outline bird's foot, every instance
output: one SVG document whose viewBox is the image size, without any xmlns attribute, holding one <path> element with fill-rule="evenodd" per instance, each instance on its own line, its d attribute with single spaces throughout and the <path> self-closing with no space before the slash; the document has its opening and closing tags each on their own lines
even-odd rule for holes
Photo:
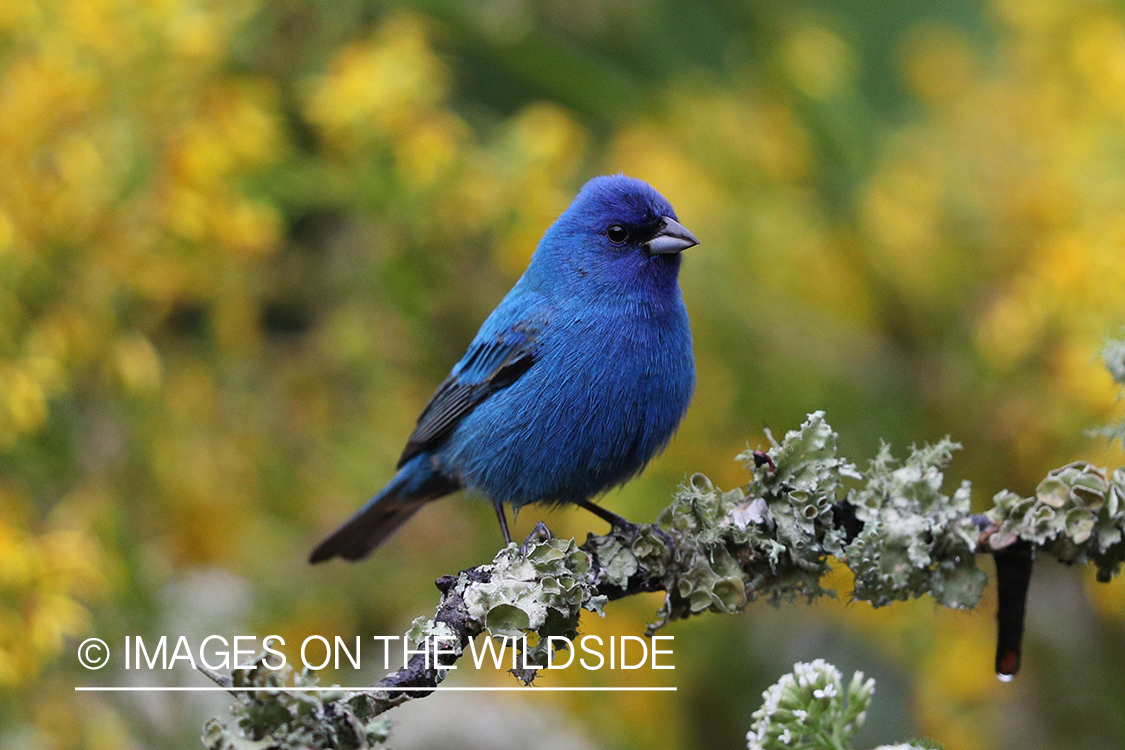
<svg viewBox="0 0 1125 750">
<path fill-rule="evenodd" d="M 547 526 L 540 520 L 536 525 L 520 546 L 519 549 L 520 554 L 526 556 L 532 545 L 542 543 L 550 540 L 553 536 Z"/>
<path fill-rule="evenodd" d="M 614 524 L 611 529 L 611 533 L 616 534 L 630 541 L 637 539 L 642 531 L 642 525 L 636 524 L 626 520 L 627 519 L 620 518 L 619 522 Z"/>
<path fill-rule="evenodd" d="M 654 533 L 662 539 L 669 551 L 669 552 L 674 554 L 677 547 L 676 541 L 674 537 L 658 524 L 654 524 L 650 527 Z"/>
<path fill-rule="evenodd" d="M 616 514 L 588 501 L 582 501 L 577 504 L 583 508 L 593 513 L 607 522 L 611 524 L 611 533 L 617 533 L 624 538 L 631 540 L 636 539 L 641 531 L 641 526 L 631 522 L 621 516 Z"/>
</svg>

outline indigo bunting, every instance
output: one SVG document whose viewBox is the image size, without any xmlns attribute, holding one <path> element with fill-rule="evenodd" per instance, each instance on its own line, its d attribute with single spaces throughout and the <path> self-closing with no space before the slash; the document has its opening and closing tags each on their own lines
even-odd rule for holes
<svg viewBox="0 0 1125 750">
<path fill-rule="evenodd" d="M 589 499 L 637 474 L 667 444 L 689 405 L 695 382 L 690 326 L 678 283 L 682 251 L 699 243 L 677 220 L 671 205 L 645 182 L 618 174 L 591 179 L 541 239 L 524 274 L 483 324 L 467 351 L 426 405 L 399 461 L 397 474 L 346 523 L 317 546 L 309 558 L 313 564 L 336 556 L 356 561 L 373 551 L 426 503 L 463 488 L 476 490 L 491 498 L 506 543 L 511 542 L 503 505 L 517 509 L 529 503 L 578 504 L 616 525 L 627 522 Z"/>
</svg>

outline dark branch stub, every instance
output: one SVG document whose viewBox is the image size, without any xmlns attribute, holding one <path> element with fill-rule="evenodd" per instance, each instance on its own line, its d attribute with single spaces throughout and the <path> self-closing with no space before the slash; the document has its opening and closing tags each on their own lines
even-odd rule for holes
<svg viewBox="0 0 1125 750">
<path fill-rule="evenodd" d="M 997 619 L 998 623 L 995 668 L 997 674 L 1004 682 L 1013 679 L 1019 670 L 1021 657 L 1021 646 L 1029 587 L 1033 564 L 1033 548 L 1030 543 L 1020 540 L 1003 549 L 992 553 L 996 565 L 998 598 Z"/>
</svg>

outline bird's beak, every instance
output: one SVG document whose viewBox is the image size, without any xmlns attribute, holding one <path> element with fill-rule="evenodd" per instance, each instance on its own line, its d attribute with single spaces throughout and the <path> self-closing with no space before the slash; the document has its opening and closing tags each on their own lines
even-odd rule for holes
<svg viewBox="0 0 1125 750">
<path fill-rule="evenodd" d="M 671 217 L 664 216 L 660 229 L 652 239 L 642 244 L 650 254 L 671 254 L 680 252 L 698 244 L 697 238 L 687 229 Z"/>
</svg>

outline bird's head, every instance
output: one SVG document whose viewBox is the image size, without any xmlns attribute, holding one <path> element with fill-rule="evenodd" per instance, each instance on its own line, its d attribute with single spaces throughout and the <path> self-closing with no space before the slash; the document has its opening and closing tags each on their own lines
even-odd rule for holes
<svg viewBox="0 0 1125 750">
<path fill-rule="evenodd" d="M 596 177 L 587 182 L 567 209 L 542 238 L 528 273 L 551 277 L 552 284 L 567 283 L 577 285 L 578 291 L 626 293 L 632 291 L 674 289 L 680 263 L 680 252 L 699 243 L 694 235 L 678 222 L 675 212 L 667 200 L 645 182 L 622 175 Z"/>
</svg>

